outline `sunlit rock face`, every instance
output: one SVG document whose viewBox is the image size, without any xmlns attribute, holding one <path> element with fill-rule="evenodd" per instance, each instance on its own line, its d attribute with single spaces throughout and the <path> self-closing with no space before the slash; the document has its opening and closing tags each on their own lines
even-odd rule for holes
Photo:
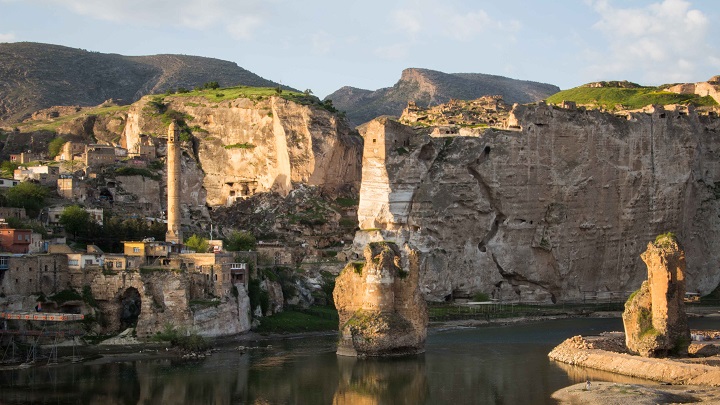
<svg viewBox="0 0 720 405">
<path fill-rule="evenodd" d="M 164 109 L 183 113 L 195 140 L 183 144 L 184 152 L 193 158 L 193 162 L 199 169 L 199 180 L 194 178 L 183 186 L 183 194 L 199 194 L 209 206 L 229 205 L 238 199 L 262 192 L 274 191 L 287 195 L 297 183 L 320 186 L 329 192 L 346 187 L 358 187 L 360 178 L 362 141 L 343 119 L 317 106 L 304 105 L 275 96 L 258 99 L 240 98 L 213 103 L 202 97 L 168 97 L 163 98 Z M 127 121 L 121 143 L 129 150 L 135 150 L 142 141 L 142 134 L 163 134 L 163 122 L 152 112 L 153 98 L 146 97 L 134 104 L 128 112 Z"/>
<path fill-rule="evenodd" d="M 645 357 L 662 357 L 668 354 L 686 355 L 690 341 L 690 332 L 684 307 L 685 283 L 685 255 L 673 238 L 665 236 L 654 243 L 648 244 L 648 248 L 641 256 L 647 267 L 648 279 L 634 295 L 626 302 L 623 318 L 627 346 L 629 350 Z"/>
<path fill-rule="evenodd" d="M 406 246 L 404 256 L 408 259 L 403 263 L 399 247 L 392 243 L 380 242 L 368 244 L 364 252 L 365 262 L 350 262 L 336 280 L 333 296 L 338 311 L 341 338 L 337 353 L 344 356 L 388 356 L 420 353 L 424 351 L 424 344 L 427 333 L 428 314 L 426 305 L 418 286 L 419 274 L 419 258 L 417 252 Z"/>
<path fill-rule="evenodd" d="M 715 248 L 720 242 L 720 121 L 715 116 L 699 115 L 691 108 L 663 109 L 659 107 L 616 115 L 599 111 L 540 105 L 516 105 L 508 116 L 506 129 L 491 128 L 471 130 L 468 136 L 431 135 L 385 118 L 377 119 L 359 128 L 365 140 L 358 218 L 360 227 L 353 246 L 358 256 L 367 243 L 385 240 L 409 244 L 420 251 L 420 287 L 428 300 L 437 301 L 482 293 L 506 301 L 556 301 L 582 299 L 588 293 L 615 293 L 624 297 L 643 282 L 640 255 L 647 241 L 670 229 L 684 241 L 689 290 L 710 293 L 719 283 L 720 252 Z"/>
</svg>

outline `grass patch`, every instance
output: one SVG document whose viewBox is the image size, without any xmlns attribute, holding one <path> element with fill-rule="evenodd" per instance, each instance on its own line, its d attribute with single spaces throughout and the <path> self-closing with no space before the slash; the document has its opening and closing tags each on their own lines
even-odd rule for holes
<svg viewBox="0 0 720 405">
<path fill-rule="evenodd" d="M 225 149 L 253 149 L 257 146 L 255 144 L 249 143 L 245 142 L 247 143 L 238 143 L 224 146 Z"/>
<path fill-rule="evenodd" d="M 573 101 L 578 104 L 589 105 L 614 111 L 619 104 L 626 109 L 638 109 L 651 104 L 667 105 L 672 104 L 691 104 L 697 106 L 714 106 L 719 104 L 709 96 L 702 97 L 692 94 L 678 94 L 664 91 L 656 87 L 624 88 L 613 87 L 593 88 L 580 86 L 572 89 L 562 91 L 547 98 L 547 103 L 559 104 L 563 101 Z"/>
<path fill-rule="evenodd" d="M 338 330 L 338 326 L 339 318 L 336 310 L 330 307 L 312 307 L 308 309 L 295 308 L 278 313 L 268 317 L 260 318 L 260 324 L 254 331 L 261 333 L 294 333 L 316 331 L 329 331 Z"/>
<path fill-rule="evenodd" d="M 339 206 L 348 208 L 349 207 L 353 207 L 358 205 L 359 201 L 359 199 L 338 197 L 335 201 Z"/>
<path fill-rule="evenodd" d="M 217 308 L 220 304 L 220 300 L 218 299 L 198 299 L 194 300 L 190 300 L 189 304 L 192 309 L 202 309 L 212 307 Z"/>
</svg>

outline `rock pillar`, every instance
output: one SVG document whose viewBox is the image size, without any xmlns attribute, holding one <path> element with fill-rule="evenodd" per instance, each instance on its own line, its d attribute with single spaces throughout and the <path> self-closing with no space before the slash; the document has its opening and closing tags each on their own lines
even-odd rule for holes
<svg viewBox="0 0 720 405">
<path fill-rule="evenodd" d="M 637 292 L 632 295 L 625 305 L 623 316 L 626 338 L 626 344 L 629 350 L 646 357 L 662 357 L 669 354 L 686 355 L 691 338 L 684 306 L 685 286 L 685 256 L 672 235 L 665 234 L 658 237 L 654 243 L 648 244 L 648 248 L 641 256 L 648 268 L 648 278 Z"/>
<path fill-rule="evenodd" d="M 340 319 L 339 325 L 341 338 L 337 351 L 338 355 L 365 357 L 366 356 L 385 356 L 423 353 L 428 320 L 426 303 L 419 289 L 419 252 L 406 247 L 407 266 L 403 268 L 400 249 L 394 243 L 376 242 L 368 245 L 364 250 L 365 262 L 350 262 L 337 279 L 333 295 Z"/>
<path fill-rule="evenodd" d="M 180 186 L 181 164 L 181 158 L 179 142 L 179 128 L 176 122 L 172 121 L 168 129 L 167 146 L 167 171 L 168 175 L 167 182 L 167 192 L 168 196 L 167 207 L 167 224 L 166 241 L 179 244 L 183 243 L 181 227 L 180 200 Z"/>
</svg>

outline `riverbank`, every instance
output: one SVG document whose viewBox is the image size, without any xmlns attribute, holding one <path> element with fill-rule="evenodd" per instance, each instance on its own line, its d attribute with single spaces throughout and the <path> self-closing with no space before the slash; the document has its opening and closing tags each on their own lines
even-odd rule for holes
<svg viewBox="0 0 720 405">
<path fill-rule="evenodd" d="M 674 403 L 691 403 L 700 402 L 710 404 L 720 404 L 720 390 L 714 387 L 700 386 L 677 386 L 655 385 L 624 384 L 605 382 L 592 382 L 588 391 L 585 383 L 576 384 L 557 391 L 551 396 L 562 405 L 625 405 L 629 404 L 638 405 L 650 405 Z"/>
<path fill-rule="evenodd" d="M 706 340 L 690 343 L 689 352 L 692 357 L 674 358 L 647 358 L 627 353 L 624 341 L 624 334 L 620 332 L 612 332 L 590 337 L 576 336 L 566 340 L 551 351 L 548 356 L 551 360 L 574 366 L 621 375 L 655 381 L 657 384 L 620 384 L 591 381 L 589 391 L 585 384 L 578 384 L 556 391 L 552 396 L 563 404 L 646 404 L 702 402 L 720 404 L 720 342 L 717 338 L 718 331 L 691 331 L 695 335 L 701 336 Z"/>
</svg>

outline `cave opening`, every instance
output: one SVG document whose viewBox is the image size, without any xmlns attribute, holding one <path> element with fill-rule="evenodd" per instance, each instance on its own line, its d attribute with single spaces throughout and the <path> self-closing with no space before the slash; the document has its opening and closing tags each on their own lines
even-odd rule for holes
<svg viewBox="0 0 720 405">
<path fill-rule="evenodd" d="M 121 305 L 120 318 L 120 325 L 122 330 L 136 326 L 141 310 L 141 305 L 142 303 L 139 291 L 135 287 L 130 287 L 124 292 L 120 298 Z"/>
</svg>

